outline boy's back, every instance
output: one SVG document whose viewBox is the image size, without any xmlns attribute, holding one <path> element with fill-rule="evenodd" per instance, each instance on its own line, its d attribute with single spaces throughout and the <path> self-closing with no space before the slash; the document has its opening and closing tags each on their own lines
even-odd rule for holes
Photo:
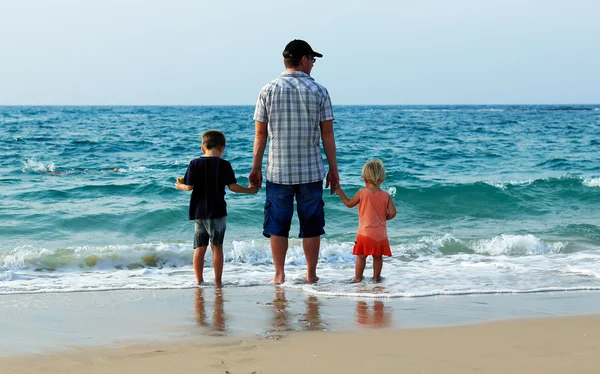
<svg viewBox="0 0 600 374">
<path fill-rule="evenodd" d="M 186 185 L 193 185 L 194 187 L 191 194 L 189 212 L 189 220 L 208 218 L 221 218 L 227 215 L 225 198 L 225 186 L 237 183 L 235 175 L 230 163 L 226 160 L 219 157 L 201 157 L 191 161 L 184 177 L 183 183 Z"/>
</svg>

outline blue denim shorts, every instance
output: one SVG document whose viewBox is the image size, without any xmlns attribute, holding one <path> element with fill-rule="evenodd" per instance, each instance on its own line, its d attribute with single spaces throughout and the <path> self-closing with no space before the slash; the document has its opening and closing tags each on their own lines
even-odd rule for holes
<svg viewBox="0 0 600 374">
<path fill-rule="evenodd" d="M 323 195 L 323 182 L 318 182 L 294 185 L 286 185 L 278 184 L 266 181 L 266 200 L 264 208 L 264 214 L 263 235 L 269 237 L 272 235 L 285 237 L 289 237 L 289 233 L 294 211 L 294 196 L 296 200 L 298 216 L 300 224 L 299 233 L 300 238 L 316 237 L 325 234 L 324 228 L 325 224 Z"/>
<path fill-rule="evenodd" d="M 222 218 L 212 219 L 207 218 L 203 219 L 196 219 L 194 224 L 195 228 L 194 239 L 194 248 L 208 246 L 210 240 L 211 243 L 215 245 L 221 245 L 223 244 L 226 227 L 226 217 L 220 217 Z"/>
</svg>

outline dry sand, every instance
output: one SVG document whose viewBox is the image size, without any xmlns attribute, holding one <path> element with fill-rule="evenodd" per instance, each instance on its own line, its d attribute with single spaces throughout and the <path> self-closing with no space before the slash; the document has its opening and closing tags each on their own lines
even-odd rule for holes
<svg viewBox="0 0 600 374">
<path fill-rule="evenodd" d="M 273 338 L 225 338 L 218 344 L 199 343 L 188 340 L 162 342 L 158 341 L 147 344 L 116 347 L 90 347 L 40 355 L 16 356 L 0 359 L 0 373 L 227 373 L 234 374 L 267 373 L 546 373 L 600 373 L 600 315 L 585 316 L 541 318 L 491 322 L 465 326 L 398 330 L 389 328 L 346 332 L 292 332 Z M 373 314 L 365 318 L 378 318 Z"/>
</svg>

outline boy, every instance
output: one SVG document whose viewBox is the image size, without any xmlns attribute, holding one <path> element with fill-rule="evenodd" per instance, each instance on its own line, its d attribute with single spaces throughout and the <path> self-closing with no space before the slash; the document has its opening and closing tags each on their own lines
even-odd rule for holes
<svg viewBox="0 0 600 374">
<path fill-rule="evenodd" d="M 225 135 L 221 131 L 211 130 L 204 133 L 202 137 L 202 150 L 204 156 L 191 161 L 184 177 L 178 178 L 175 185 L 178 190 L 192 191 L 189 210 L 189 220 L 195 220 L 194 249 L 193 265 L 197 282 L 200 286 L 203 282 L 204 257 L 210 240 L 212 252 L 212 258 L 215 276 L 214 281 L 215 286 L 220 287 L 222 283 L 223 259 L 223 243 L 226 226 L 226 217 L 225 186 L 237 193 L 256 194 L 258 190 L 256 186 L 244 187 L 238 184 L 233 170 L 230 163 L 222 158 L 226 142 Z"/>
</svg>

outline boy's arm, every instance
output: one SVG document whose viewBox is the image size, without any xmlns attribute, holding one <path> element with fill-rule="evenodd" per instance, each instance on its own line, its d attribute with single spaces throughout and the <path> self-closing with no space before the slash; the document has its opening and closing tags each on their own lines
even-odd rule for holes
<svg viewBox="0 0 600 374">
<path fill-rule="evenodd" d="M 228 184 L 228 188 L 233 192 L 237 193 L 252 194 L 256 194 L 258 191 L 258 186 L 254 186 L 244 187 L 236 183 Z"/>
<path fill-rule="evenodd" d="M 356 193 L 352 199 L 349 199 L 341 187 L 338 187 L 335 192 L 340 197 L 342 201 L 347 207 L 352 208 L 356 206 L 359 202 L 360 200 L 360 196 L 359 192 Z"/>
<path fill-rule="evenodd" d="M 390 196 L 388 202 L 388 204 L 387 208 L 388 212 L 386 218 L 386 220 L 390 220 L 394 218 L 395 217 L 397 213 L 396 208 L 394 204 L 391 196 Z"/>
<path fill-rule="evenodd" d="M 183 178 L 178 178 L 175 184 L 175 187 L 179 190 L 185 191 L 189 191 L 193 190 L 194 186 L 192 185 L 187 185 L 183 183 Z"/>
</svg>

